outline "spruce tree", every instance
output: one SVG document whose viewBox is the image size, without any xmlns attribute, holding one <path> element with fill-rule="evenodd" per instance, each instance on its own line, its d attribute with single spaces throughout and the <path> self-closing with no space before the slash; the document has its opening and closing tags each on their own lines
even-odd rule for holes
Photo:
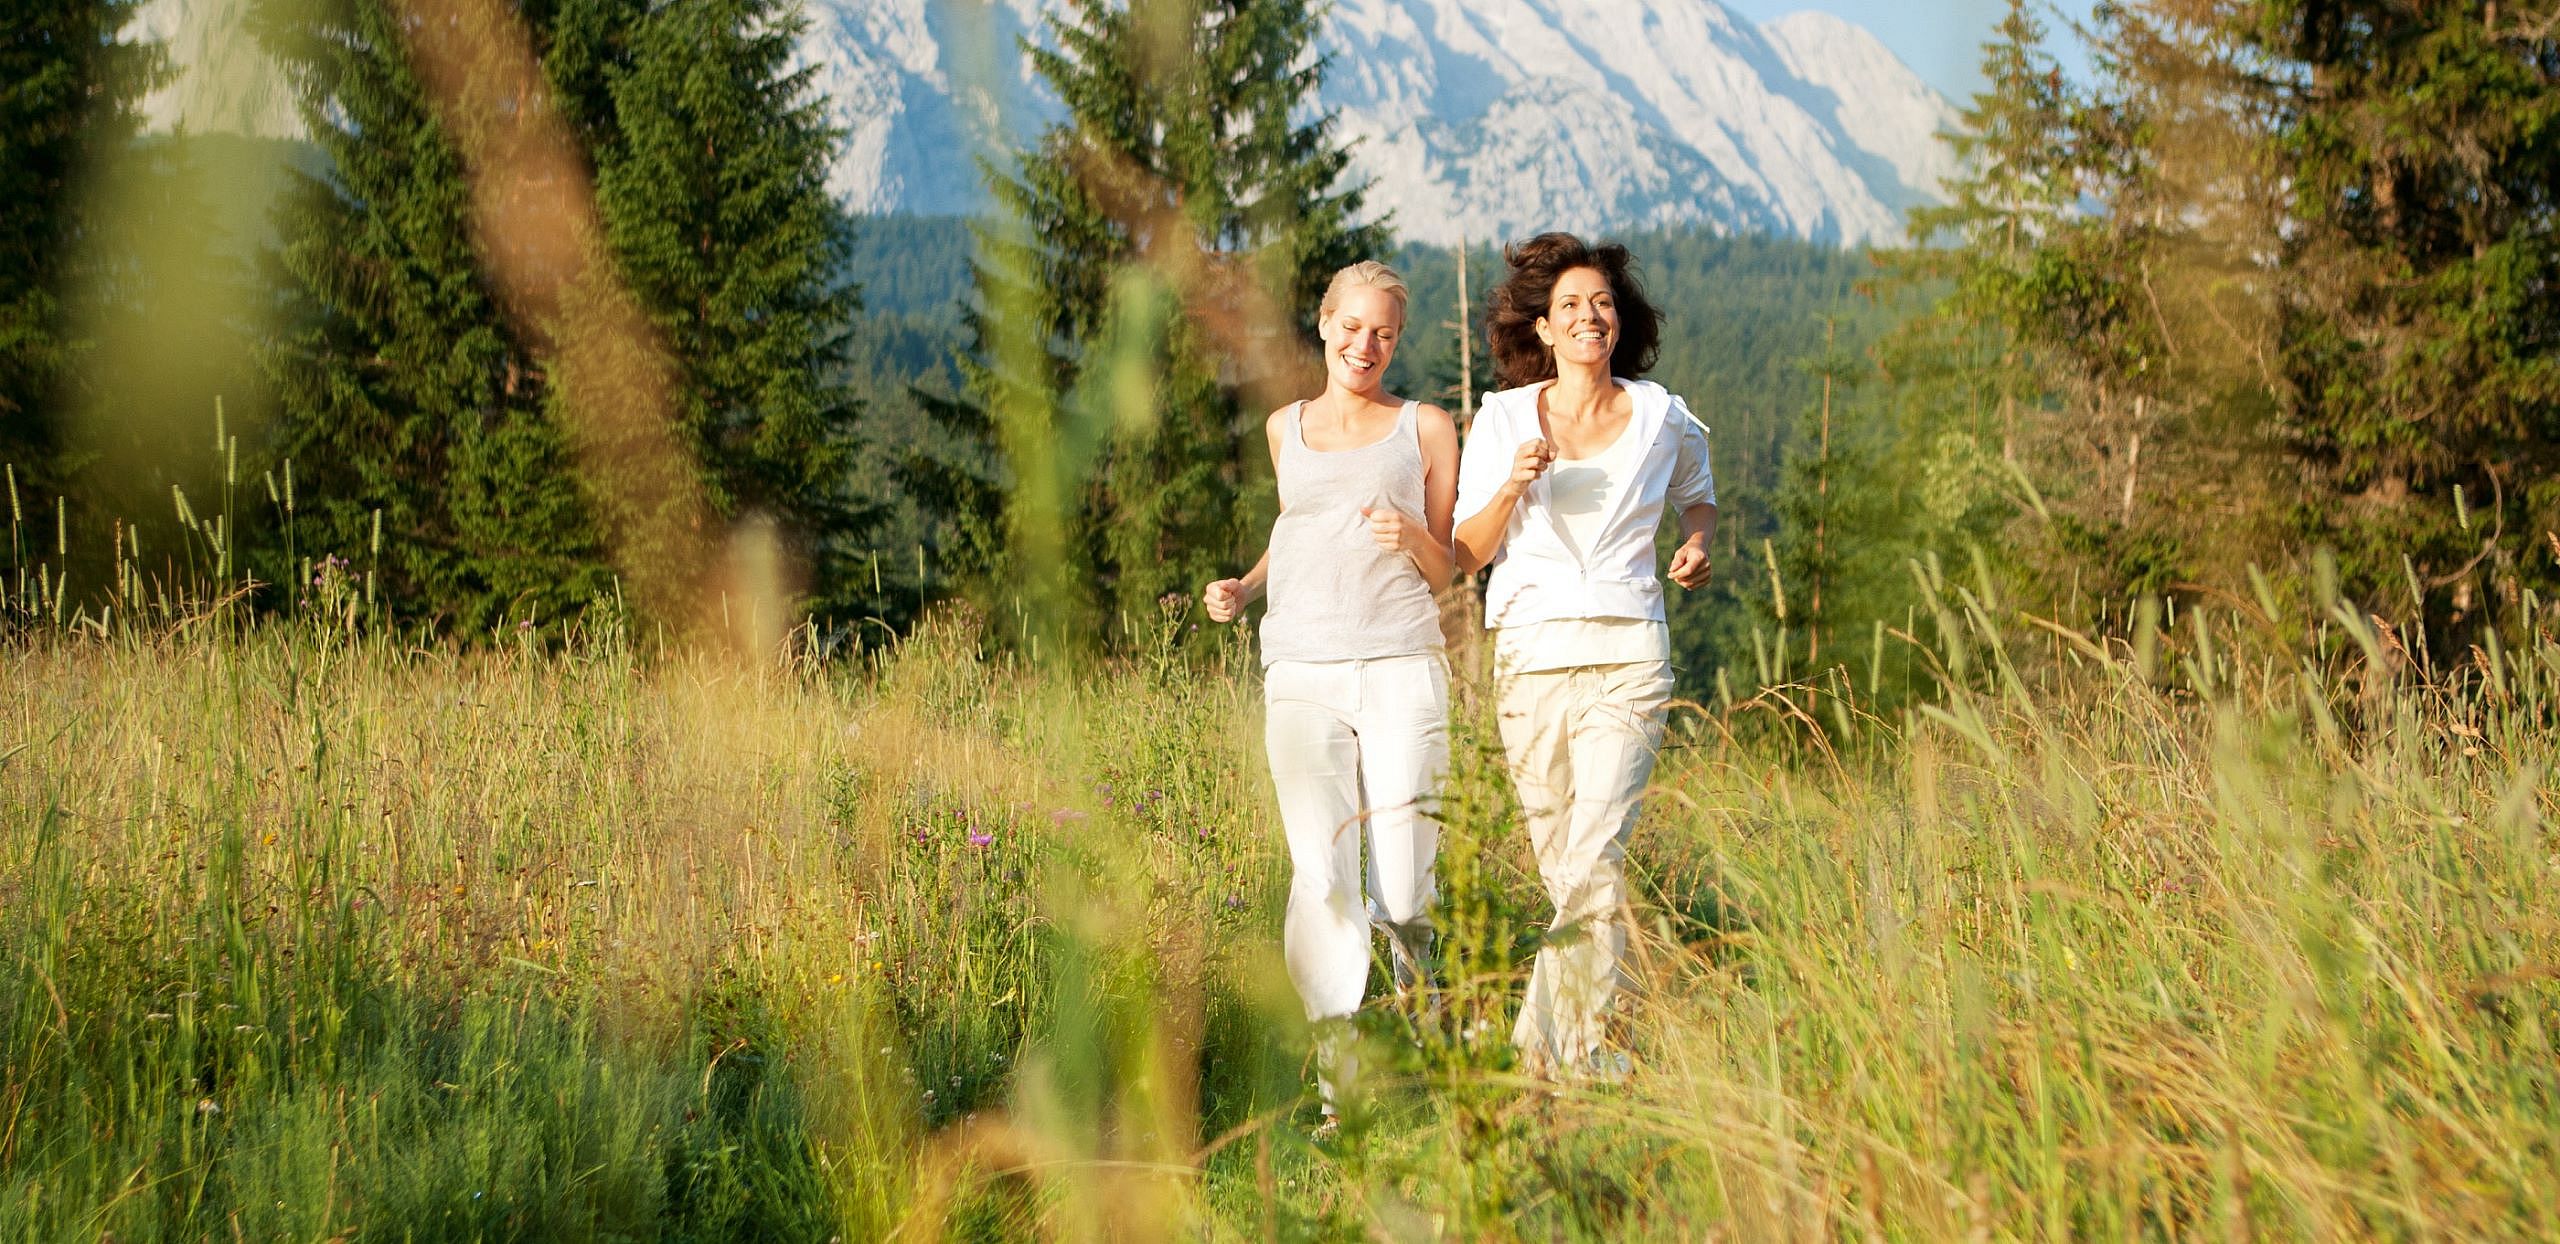
<svg viewBox="0 0 2560 1244">
<path fill-rule="evenodd" d="M 266 33 L 300 76 L 302 120 L 330 167 L 324 175 L 300 175 L 279 212 L 280 266 L 293 327 L 268 358 L 281 405 L 270 451 L 275 476 L 292 480 L 287 506 L 264 550 L 270 575 L 297 584 L 312 558 L 343 557 L 374 579 L 375 600 L 398 618 L 438 621 L 467 637 L 505 621 L 551 620 L 576 611 L 612 588 L 612 573 L 562 430 L 547 412 L 540 343 L 509 322 L 484 276 L 472 235 L 464 161 L 412 69 L 392 0 L 319 0 L 278 8 L 296 21 Z"/>
<path fill-rule="evenodd" d="M 57 489 L 63 480 L 58 408 L 80 349 L 65 312 L 85 231 L 80 183 L 106 156 L 132 142 L 138 125 L 137 102 L 163 71 L 158 49 L 123 38 L 139 0 L 13 0 L 0 11 L 0 343 L 0 460 L 12 464 L 22 489 Z"/>
<path fill-rule="evenodd" d="M 2013 452 L 2022 411 L 2040 401 L 2047 386 L 2035 352 L 2052 341 L 2046 317 L 2052 274 L 2044 265 L 2082 187 L 2073 160 L 2072 114 L 2057 67 L 2042 46 L 2047 33 L 2022 0 L 2010 0 L 2008 12 L 1983 50 L 1986 88 L 1960 111 L 1961 126 L 1947 138 L 1964 171 L 1944 187 L 1947 202 L 1911 211 L 1911 234 L 1918 247 L 1887 258 L 1905 276 L 1944 282 L 1945 293 L 1929 315 L 1907 328 L 1898 352 L 1916 362 L 1941 359 L 1952 366 L 1938 378 L 1949 387 L 1932 396 L 1944 408 L 1962 409 L 1971 434 L 1998 437 L 2005 452 Z"/>
<path fill-rule="evenodd" d="M 696 456 L 706 492 L 723 518 L 761 513 L 780 521 L 812 573 L 818 597 L 838 608 L 878 612 L 868 579 L 852 573 L 884 479 L 855 476 L 858 406 L 850 389 L 847 335 L 860 303 L 843 276 L 851 223 L 825 186 L 838 135 L 826 122 L 807 67 L 795 67 L 794 44 L 806 22 L 780 0 L 670 0 L 637 24 L 626 64 L 611 72 L 612 138 L 597 150 L 599 199 L 616 265 L 663 334 L 680 374 L 677 402 L 684 440 Z"/>
<path fill-rule="evenodd" d="M 964 403 L 940 403 L 936 413 L 982 447 L 977 458 L 936 473 L 940 495 L 960 505 L 982 566 L 1010 588 L 1029 588 L 1052 629 L 1075 633 L 1108 621 L 1143 626 L 1160 596 L 1190 591 L 1241 553 L 1250 527 L 1237 502 L 1260 451 L 1258 408 L 1303 378 L 1272 358 L 1273 338 L 1311 340 L 1312 310 L 1331 271 L 1383 247 L 1382 229 L 1352 224 L 1362 193 L 1336 187 L 1349 156 L 1333 142 L 1330 116 L 1300 121 L 1323 67 L 1305 55 L 1320 16 L 1302 0 L 1076 0 L 1047 23 L 1053 46 L 1031 48 L 1033 60 L 1068 112 L 1008 168 L 987 169 L 1002 219 L 981 229 Z"/>
<path fill-rule="evenodd" d="M 1780 517 L 1780 579 L 1788 585 L 1802 633 L 1812 578 L 1841 578 L 1832 548 L 1814 557 L 1811 525 L 1867 531 L 1869 571 L 1864 615 L 1833 629 L 1828 642 L 1856 649 L 1879 618 L 1897 628 L 1926 607 L 1912 594 L 1911 559 L 1961 562 L 1973 548 L 2002 548 L 2004 570 L 2031 556 L 2029 550 L 1991 538 L 2016 512 L 2003 462 L 2033 461 L 2055 388 L 2053 290 L 2067 278 L 2048 261 L 2069 229 L 2083 179 L 2075 148 L 2076 108 L 2045 45 L 2046 31 L 2023 0 L 2013 0 L 1983 51 L 1984 88 L 1959 111 L 1961 125 L 1946 137 L 1964 170 L 1944 186 L 1945 202 L 1910 212 L 1911 248 L 1878 256 L 1888 273 L 1876 292 L 1890 299 L 1925 294 L 1932 300 L 1883 337 L 1874 350 L 1875 367 L 1890 384 L 1873 402 L 1850 406 L 1827 454 L 1806 439 L 1800 417 L 1773 500 Z M 1892 522 L 1839 524 L 1821 490 L 1882 461 L 1897 465 L 1876 481 L 1885 497 L 1863 497 L 1894 515 Z M 1852 379 L 1836 358 L 1813 363 L 1813 375 Z M 1836 585 L 1825 604 L 1836 615 Z"/>
<path fill-rule="evenodd" d="M 2560 38 L 2546 6 L 2486 4 L 2412 6 L 2371 0 L 2250 0 L 2240 24 L 2279 68 L 2270 147 L 2285 175 L 2278 339 L 2280 433 L 2315 485 L 2297 519 L 2304 535 L 2339 546 L 2350 586 L 2395 616 L 2421 616 L 2435 629 L 2480 618 L 2493 583 L 2551 588 L 2559 580 L 2547 533 L 2560 529 L 2560 231 Z"/>
<path fill-rule="evenodd" d="M 1839 347 L 1836 320 L 1826 319 L 1823 353 L 1801 361 L 1802 368 L 1818 387 L 1816 396 L 1793 419 L 1778 483 L 1770 500 L 1777 533 L 1763 558 L 1774 557 L 1777 574 L 1769 592 L 1750 597 L 1773 634 L 1772 653 L 1783 658 L 1783 677 L 1829 685 L 1835 671 L 1847 672 L 1853 683 L 1873 680 L 1870 628 L 1879 620 L 1899 627 L 1910 581 L 1903 562 L 1927 547 L 1914 541 L 1913 491 L 1899 487 L 1885 469 L 1895 432 L 1889 412 L 1857 399 L 1865 367 Z"/>
</svg>

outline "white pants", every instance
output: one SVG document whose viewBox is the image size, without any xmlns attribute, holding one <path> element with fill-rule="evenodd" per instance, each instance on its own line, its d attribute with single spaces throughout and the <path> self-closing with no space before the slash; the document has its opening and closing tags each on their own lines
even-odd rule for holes
<svg viewBox="0 0 2560 1244">
<path fill-rule="evenodd" d="M 1532 1071 L 1574 1067 L 1604 1041 L 1605 1014 L 1617 992 L 1626 945 L 1624 848 L 1654 766 L 1674 679 L 1667 662 L 1640 662 L 1505 675 L 1499 685 L 1500 730 L 1544 886 L 1555 908 L 1550 943 L 1538 952 L 1513 1040 Z"/>
<path fill-rule="evenodd" d="M 1266 745 L 1293 868 L 1283 936 L 1287 968 L 1311 1020 L 1350 1015 L 1361 1006 L 1370 965 L 1371 920 L 1387 928 L 1400 980 L 1413 971 L 1427 947 L 1438 825 L 1428 812 L 1448 763 L 1447 666 L 1437 653 L 1384 659 L 1316 663 L 1275 662 L 1265 671 Z M 1368 840 L 1367 900 L 1363 901 L 1361 828 L 1365 820 Z"/>
</svg>

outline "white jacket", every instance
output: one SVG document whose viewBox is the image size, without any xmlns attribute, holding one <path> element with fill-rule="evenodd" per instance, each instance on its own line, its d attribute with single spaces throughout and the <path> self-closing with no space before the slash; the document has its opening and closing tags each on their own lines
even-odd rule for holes
<svg viewBox="0 0 2560 1244">
<path fill-rule="evenodd" d="M 1616 490 L 1614 506 L 1587 555 L 1577 553 L 1563 534 L 1548 502 L 1548 475 L 1535 480 L 1515 510 L 1487 585 L 1486 626 L 1496 628 L 1570 618 L 1666 619 L 1654 539 L 1666 506 L 1675 512 L 1715 501 L 1706 430 L 1680 399 L 1652 381 L 1618 381 L 1634 398 L 1631 433 L 1646 445 L 1631 485 Z M 1460 522 L 1483 511 L 1510 477 L 1518 445 L 1541 434 L 1537 402 L 1542 383 L 1485 395 L 1462 451 L 1455 511 Z"/>
</svg>

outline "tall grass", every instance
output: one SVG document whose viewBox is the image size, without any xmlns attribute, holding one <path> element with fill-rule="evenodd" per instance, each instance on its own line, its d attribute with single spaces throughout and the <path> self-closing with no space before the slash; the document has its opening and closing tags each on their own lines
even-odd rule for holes
<svg viewBox="0 0 2560 1244">
<path fill-rule="evenodd" d="M 412 649 L 334 621 L 21 632 L 0 662 L 0 1234 L 12 1238 L 1394 1238 L 2558 1237 L 2560 861 L 2547 837 L 2560 645 L 2481 655 L 2462 671 L 2410 671 L 2368 621 L 2310 604 L 2291 628 L 2235 609 L 2110 645 L 2017 621 L 1953 589 L 1917 659 L 1947 670 L 1942 697 L 1906 720 L 1864 716 L 1845 686 L 1776 687 L 1727 708 L 1682 708 L 1637 840 L 1642 989 L 1623 1015 L 1638 1071 L 1624 1086 L 1545 1086 L 1516 1076 L 1501 1039 L 1541 911 L 1479 684 L 1462 682 L 1437 1000 L 1364 1016 L 1377 1108 L 1338 1141 L 1313 1142 L 1306 1036 L 1276 957 L 1286 864 L 1258 756 L 1258 702 L 1243 651 L 1046 669 L 984 654 L 966 617 L 947 618 L 861 667 L 644 659 L 607 621 L 552 648 Z"/>
</svg>

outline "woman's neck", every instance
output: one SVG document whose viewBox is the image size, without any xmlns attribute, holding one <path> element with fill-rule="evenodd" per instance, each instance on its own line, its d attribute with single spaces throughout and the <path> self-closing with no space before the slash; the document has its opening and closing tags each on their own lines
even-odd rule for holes
<svg viewBox="0 0 2560 1244">
<path fill-rule="evenodd" d="M 1382 389 L 1353 390 L 1329 381 L 1311 405 L 1320 410 L 1345 417 L 1355 417 L 1361 413 L 1391 405 Z"/>
<path fill-rule="evenodd" d="M 1582 417 L 1599 414 L 1615 397 L 1615 385 L 1605 364 L 1595 367 L 1566 364 L 1559 360 L 1559 374 L 1546 393 L 1547 406 L 1551 416 Z"/>
</svg>

